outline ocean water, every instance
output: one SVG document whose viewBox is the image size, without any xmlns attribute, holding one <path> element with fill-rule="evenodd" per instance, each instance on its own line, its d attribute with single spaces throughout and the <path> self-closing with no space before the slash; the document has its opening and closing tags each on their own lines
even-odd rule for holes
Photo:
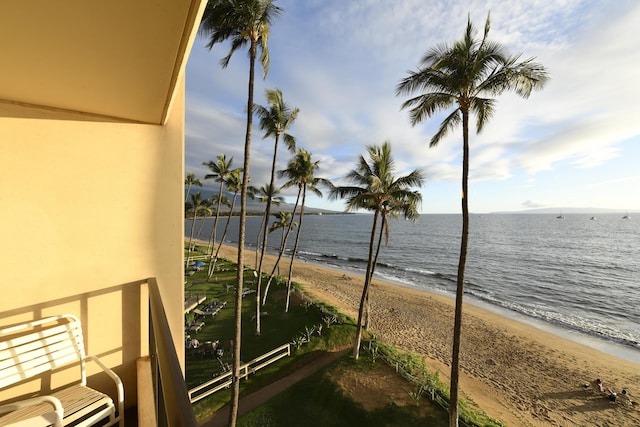
<svg viewBox="0 0 640 427">
<path fill-rule="evenodd" d="M 567 214 L 561 219 L 549 214 L 471 214 L 469 248 L 465 278 L 466 301 L 517 319 L 640 364 L 640 222 L 637 218 L 625 219 L 619 214 L 602 214 L 593 219 L 587 214 Z M 403 286 L 454 296 L 461 230 L 461 215 L 429 215 L 421 215 L 418 221 L 391 220 L 389 243 L 382 248 L 375 274 L 379 277 Z M 297 257 L 307 261 L 364 275 L 373 216 L 363 214 L 352 215 L 309 215 L 304 217 Z M 255 249 L 260 218 L 248 217 L 247 222 L 247 247 Z M 268 252 L 277 252 L 281 232 L 276 231 L 269 236 Z M 232 220 L 226 243 L 237 243 L 237 218 Z M 206 240 L 210 234 L 213 219 L 204 220 L 200 238 Z M 191 222 L 186 220 L 185 235 L 189 235 Z M 224 221 L 220 221 L 218 234 L 222 232 Z"/>
</svg>

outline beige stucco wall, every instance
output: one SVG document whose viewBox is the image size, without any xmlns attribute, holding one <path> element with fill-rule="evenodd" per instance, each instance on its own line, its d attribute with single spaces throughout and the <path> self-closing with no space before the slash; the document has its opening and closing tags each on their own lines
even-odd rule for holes
<svg viewBox="0 0 640 427">
<path fill-rule="evenodd" d="M 181 81 L 166 126 L 69 120 L 64 117 L 42 119 L 30 118 L 0 117 L 0 285 L 0 325 L 61 313 L 77 314 L 82 320 L 88 353 L 99 356 L 124 379 L 128 406 L 135 403 L 135 360 L 146 353 L 146 333 L 145 288 L 136 281 L 150 277 L 157 277 L 180 357 L 183 349 L 183 231 L 184 85 Z"/>
</svg>

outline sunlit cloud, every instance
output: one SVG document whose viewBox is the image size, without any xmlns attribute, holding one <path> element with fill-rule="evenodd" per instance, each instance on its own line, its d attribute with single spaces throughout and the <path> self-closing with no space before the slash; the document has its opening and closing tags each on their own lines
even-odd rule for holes
<svg viewBox="0 0 640 427">
<path fill-rule="evenodd" d="M 406 111 L 399 110 L 404 99 L 395 96 L 395 86 L 409 69 L 415 69 L 426 50 L 442 42 L 449 43 L 462 37 L 469 16 L 480 32 L 490 11 L 491 15 L 491 39 L 501 42 L 510 53 L 523 53 L 522 58 L 536 57 L 549 71 L 551 79 L 545 88 L 525 100 L 509 93 L 498 98 L 496 113 L 480 135 L 473 128 L 470 136 L 471 184 L 521 180 L 511 188 L 541 191 L 537 175 L 555 173 L 559 176 L 611 164 L 625 157 L 623 142 L 640 140 L 640 127 L 637 123 L 637 101 L 640 97 L 640 85 L 635 84 L 640 57 L 635 34 L 640 23 L 640 5 L 633 1 L 599 3 L 581 0 L 507 2 L 500 0 L 481 2 L 407 0 L 402 2 L 375 0 L 348 2 L 337 0 L 280 0 L 285 13 L 274 23 L 270 38 L 271 70 L 266 81 L 256 78 L 255 103 L 264 104 L 264 88 L 280 87 L 288 104 L 300 108 L 300 114 L 290 131 L 297 137 L 299 146 L 311 151 L 320 162 L 321 175 L 337 179 L 351 170 L 367 146 L 390 141 L 399 174 L 422 168 L 430 181 L 444 182 L 456 195 L 450 211 L 459 210 L 457 199 L 462 165 L 462 131 L 458 128 L 435 148 L 427 147 L 446 111 L 412 128 Z M 187 70 L 187 117 L 185 171 L 202 172 L 201 163 L 224 153 L 241 163 L 244 139 L 247 78 L 246 52 L 237 52 L 226 70 L 220 68 L 218 61 L 229 49 L 225 45 L 207 52 L 200 38 L 195 44 Z M 267 182 L 273 147 L 255 124 L 253 132 L 251 173 L 252 183 Z M 494 209 L 521 208 L 517 201 L 528 195 L 504 194 L 504 205 Z M 638 184 L 623 178 L 634 172 L 618 170 L 617 185 Z M 290 155 L 284 149 L 279 152 L 279 168 L 284 167 Z M 606 195 L 607 183 L 596 186 Z M 529 201 L 542 199 L 537 195 L 530 195 Z M 589 203 L 575 198 L 574 203 Z"/>
</svg>

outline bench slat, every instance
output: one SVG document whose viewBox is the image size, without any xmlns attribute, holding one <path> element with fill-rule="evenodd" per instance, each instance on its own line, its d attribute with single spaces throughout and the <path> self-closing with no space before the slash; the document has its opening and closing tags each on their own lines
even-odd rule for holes
<svg viewBox="0 0 640 427">
<path fill-rule="evenodd" d="M 40 341 L 49 337 L 74 331 L 74 336 L 78 330 L 81 331 L 81 326 L 79 321 L 73 321 L 69 323 L 42 329 L 37 329 L 24 335 L 17 336 L 0 341 L 0 351 L 6 350 L 15 347 L 34 341 Z M 5 331 L 13 329 L 11 328 L 0 330 L 0 336 L 10 335 Z"/>
<path fill-rule="evenodd" d="M 53 360 L 47 356 L 43 356 L 42 358 L 32 361 L 33 363 L 17 365 L 13 367 L 3 370 L 0 380 L 0 388 L 2 388 L 15 383 L 32 377 L 39 374 L 65 365 L 78 360 L 77 354 L 73 353 L 69 353 L 65 354 L 61 352 L 61 353 L 54 355 Z"/>
<path fill-rule="evenodd" d="M 90 388 L 78 384 L 51 394 L 60 400 L 64 409 L 64 425 L 70 424 L 84 418 L 89 414 L 95 412 L 98 420 L 102 418 L 107 414 L 113 411 L 113 403 L 112 399 L 105 395 Z M 18 421 L 44 415 L 51 412 L 51 405 L 41 404 L 12 412 L 0 418 L 0 426 L 8 425 Z"/>
<path fill-rule="evenodd" d="M 43 355 L 53 353 L 69 347 L 74 349 L 75 352 L 81 354 L 79 350 L 81 343 L 78 342 L 76 338 L 66 333 L 51 337 L 45 341 L 36 342 L 36 341 L 6 350 L 0 354 L 0 371 L 15 364 L 17 360 L 21 363 L 26 363 Z M 5 356 L 11 356 L 5 358 Z"/>
<path fill-rule="evenodd" d="M 55 325 L 55 321 L 60 322 L 59 318 L 49 319 L 50 326 L 43 321 L 37 323 L 39 327 L 21 336 L 14 336 L 0 342 L 0 384 L 0 388 L 4 387 L 75 361 L 81 361 L 84 357 L 84 351 L 82 333 L 80 322 L 75 318 L 71 322 Z M 23 330 L 27 327 L 11 327 L 3 330 L 16 334 L 15 330 Z"/>
</svg>

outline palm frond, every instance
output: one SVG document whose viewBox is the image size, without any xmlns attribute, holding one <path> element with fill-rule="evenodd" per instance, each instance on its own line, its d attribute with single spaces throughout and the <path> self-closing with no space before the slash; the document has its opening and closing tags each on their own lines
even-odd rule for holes
<svg viewBox="0 0 640 427">
<path fill-rule="evenodd" d="M 448 115 L 442 122 L 438 130 L 431 139 L 429 145 L 430 147 L 434 147 L 452 130 L 462 122 L 462 114 L 459 108 Z"/>
<path fill-rule="evenodd" d="M 496 102 L 494 99 L 487 98 L 483 98 L 475 97 L 472 104 L 471 109 L 474 113 L 476 117 L 476 129 L 477 133 L 480 133 L 485 125 L 493 115 L 494 111 L 494 107 Z"/>
</svg>

